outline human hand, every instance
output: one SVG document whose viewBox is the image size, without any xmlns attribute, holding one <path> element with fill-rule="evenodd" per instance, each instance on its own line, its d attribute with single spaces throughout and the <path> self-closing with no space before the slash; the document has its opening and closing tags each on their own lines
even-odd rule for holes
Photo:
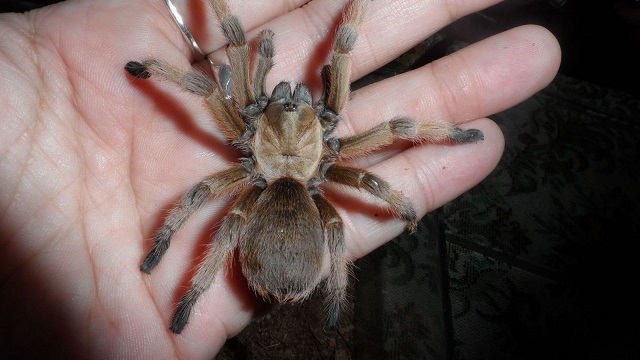
<svg viewBox="0 0 640 360">
<path fill-rule="evenodd" d="M 235 161 L 235 154 L 215 128 L 199 98 L 162 85 L 132 79 L 122 68 L 128 61 L 154 57 L 187 70 L 192 60 L 190 49 L 162 1 L 77 1 L 65 2 L 22 15 L 5 13 L 0 18 L 0 106 L 3 116 L 0 137 L 0 212 L 0 332 L 4 351 L 10 354 L 65 354 L 85 357 L 180 358 L 208 358 L 252 320 L 258 304 L 238 273 L 218 275 L 218 280 L 200 299 L 186 329 L 178 336 L 167 330 L 175 304 L 215 226 L 224 214 L 225 199 L 211 200 L 175 236 L 172 246 L 150 277 L 138 268 L 166 211 L 192 184 Z M 441 119 L 484 131 L 484 142 L 456 145 L 392 146 L 358 162 L 387 180 L 414 202 L 420 216 L 442 205 L 481 181 L 494 167 L 502 154 L 503 140 L 499 127 L 485 117 L 519 103 L 549 83 L 558 69 L 560 54 L 557 43 L 549 32 L 537 26 L 523 26 L 487 39 L 419 69 L 355 91 L 336 134 L 342 136 L 357 133 L 400 114 L 420 120 Z M 314 0 L 302 9 L 294 9 L 306 1 L 278 1 L 229 3 L 252 38 L 263 27 L 275 31 L 275 65 L 267 81 L 268 90 L 281 80 L 305 81 L 317 90 L 320 84 L 318 74 L 331 45 L 327 40 L 345 4 L 322 0 Z M 353 80 L 385 64 L 437 30 L 460 17 L 499 2 L 495 0 L 455 1 L 372 2 L 353 54 Z M 401 220 L 380 219 L 354 205 L 335 204 L 346 225 L 347 252 L 352 260 L 363 256 L 401 232 L 405 224 Z M 210 10 L 197 2 L 175 1 L 177 7 L 197 6 L 184 14 L 203 51 L 217 58 L 223 55 L 223 38 Z"/>
</svg>

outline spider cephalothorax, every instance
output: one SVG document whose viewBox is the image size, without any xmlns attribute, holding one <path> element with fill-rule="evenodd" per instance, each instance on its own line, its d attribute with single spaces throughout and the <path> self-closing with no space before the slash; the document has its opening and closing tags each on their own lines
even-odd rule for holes
<svg viewBox="0 0 640 360">
<path fill-rule="evenodd" d="M 354 47 L 367 0 L 355 0 L 349 5 L 337 32 L 330 63 L 322 69 L 324 93 L 314 104 L 310 90 L 305 85 L 280 82 L 268 96 L 265 87 L 265 79 L 273 63 L 273 33 L 267 29 L 260 33 L 257 68 L 252 82 L 250 76 L 250 51 L 241 25 L 223 0 L 210 0 L 229 45 L 227 49 L 230 65 L 219 70 L 217 82 L 200 72 L 179 70 L 164 62 L 155 60 L 128 63 L 125 68 L 133 76 L 144 79 L 154 76 L 176 83 L 185 90 L 203 97 L 219 128 L 243 155 L 236 165 L 207 177 L 186 193 L 178 206 L 173 209 L 154 238 L 154 244 L 141 266 L 141 270 L 148 273 L 156 266 L 168 248 L 172 236 L 190 215 L 209 198 L 230 192 L 238 194 L 214 239 L 213 244 L 192 280 L 190 288 L 181 299 L 171 324 L 171 331 L 181 332 L 197 299 L 212 283 L 217 272 L 226 264 L 234 250 L 238 248 L 242 271 L 252 289 L 261 296 L 282 301 L 297 301 L 306 298 L 323 281 L 322 266 L 325 250 L 329 250 L 330 266 L 325 282 L 327 294 L 327 322 L 330 327 L 336 324 L 347 286 L 349 269 L 345 254 L 343 223 L 336 210 L 322 195 L 321 184 L 330 181 L 364 190 L 385 201 L 392 212 L 406 221 L 411 230 L 417 222 L 415 210 L 409 200 L 376 175 L 344 163 L 345 159 L 359 156 L 399 139 L 408 139 L 415 142 L 452 140 L 458 142 L 468 142 L 482 139 L 482 133 L 476 129 L 464 130 L 444 122 L 417 123 L 411 119 L 403 117 L 384 122 L 361 134 L 340 138 L 333 137 L 332 133 L 348 100 L 351 62 L 350 53 Z"/>
</svg>

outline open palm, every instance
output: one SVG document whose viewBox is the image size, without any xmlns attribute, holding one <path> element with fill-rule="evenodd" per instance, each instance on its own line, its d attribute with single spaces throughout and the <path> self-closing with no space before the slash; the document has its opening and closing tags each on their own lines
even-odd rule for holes
<svg viewBox="0 0 640 360">
<path fill-rule="evenodd" d="M 120 0 L 70 0 L 25 14 L 0 15 L 0 243 L 0 334 L 3 351 L 12 354 L 71 354 L 86 357 L 167 358 L 210 358 L 232 336 L 249 323 L 256 310 L 256 303 L 237 271 L 222 275 L 200 299 L 184 332 L 178 336 L 167 330 L 173 309 L 203 250 L 224 213 L 227 198 L 212 200 L 177 234 L 167 255 L 149 277 L 138 268 L 165 213 L 192 184 L 235 161 L 236 154 L 215 128 L 201 99 L 165 84 L 133 79 L 122 69 L 128 61 L 156 57 L 187 70 L 192 60 L 190 49 L 161 0 L 130 1 Z M 502 153 L 502 133 L 486 116 L 516 104 L 549 83 L 558 68 L 560 53 L 555 39 L 543 28 L 526 25 L 478 43 L 425 67 L 355 91 L 337 135 L 357 133 L 400 114 L 419 119 L 442 119 L 484 131 L 485 141 L 460 145 L 426 145 L 409 148 L 403 143 L 358 162 L 389 181 L 413 201 L 420 215 L 437 208 L 477 183 L 492 170 Z M 328 41 L 344 2 L 314 0 L 297 10 L 306 0 L 230 3 L 251 36 L 266 27 L 275 31 L 276 58 L 266 87 L 270 89 L 280 80 L 305 81 L 317 90 L 319 83 L 317 76 L 331 45 Z M 372 2 L 354 53 L 354 80 L 381 66 L 453 20 L 497 2 L 493 0 L 457 1 L 390 1 Z M 347 228 L 346 239 L 350 259 L 361 257 L 403 231 L 403 221 L 374 217 L 374 211 L 346 195 L 333 197 Z M 222 57 L 223 40 L 210 10 L 203 6 L 187 14 L 204 51 Z M 179 8 L 195 2 L 174 1 Z"/>
</svg>

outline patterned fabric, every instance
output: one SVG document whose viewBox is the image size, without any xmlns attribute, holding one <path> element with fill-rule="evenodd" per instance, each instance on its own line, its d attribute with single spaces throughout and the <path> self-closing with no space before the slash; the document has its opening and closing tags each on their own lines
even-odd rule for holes
<svg viewBox="0 0 640 360">
<path fill-rule="evenodd" d="M 363 359 L 417 359 L 424 358 L 443 359 L 447 351 L 447 341 L 451 338 L 449 309 L 447 296 L 446 259 L 441 256 L 444 252 L 441 222 L 435 213 L 423 218 L 414 234 L 404 234 L 357 262 L 356 279 L 356 295 L 354 324 L 356 328 L 354 340 L 355 345 L 354 358 Z"/>
<path fill-rule="evenodd" d="M 361 262 L 369 265 L 359 266 L 360 272 L 375 269 L 376 287 L 359 280 L 356 306 L 382 312 L 378 339 L 371 339 L 363 346 L 357 347 L 356 358 L 415 359 L 636 359 L 639 355 L 638 309 L 634 293 L 637 253 L 632 250 L 640 229 L 638 204 L 640 200 L 638 141 L 640 134 L 640 99 L 559 75 L 551 85 L 522 104 L 492 117 L 500 125 L 506 136 L 506 150 L 496 170 L 479 185 L 444 207 L 444 238 L 438 240 L 438 224 L 433 214 L 426 217 L 419 233 L 414 236 L 403 235 Z M 436 252 L 439 240 L 445 243 L 446 254 Z M 365 304 L 367 298 L 378 298 L 378 306 Z M 448 273 L 449 283 L 442 285 L 440 274 Z M 356 321 L 368 311 L 362 310 L 356 313 Z M 371 338 L 371 332 L 359 331 L 366 338 Z M 356 345 L 362 338 L 356 330 Z M 372 347 L 379 356 L 370 356 Z M 448 294 L 439 294 L 448 287 Z"/>
<path fill-rule="evenodd" d="M 450 295 L 455 343 L 455 359 L 551 359 L 572 357 L 602 359 L 637 358 L 639 333 L 635 324 L 638 308 L 629 292 L 633 283 L 637 255 L 631 249 L 638 236 L 640 214 L 637 205 L 640 199 L 637 141 L 640 135 L 640 99 L 559 75 L 550 86 L 526 102 L 493 117 L 506 134 L 506 151 L 497 169 L 481 184 L 445 207 L 446 236 L 450 279 Z"/>
</svg>

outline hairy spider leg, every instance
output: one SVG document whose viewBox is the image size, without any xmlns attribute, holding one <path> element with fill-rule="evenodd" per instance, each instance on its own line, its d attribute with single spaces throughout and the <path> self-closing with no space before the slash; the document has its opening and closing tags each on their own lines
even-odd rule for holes
<svg viewBox="0 0 640 360">
<path fill-rule="evenodd" d="M 337 324 L 341 311 L 345 304 L 347 295 L 348 275 L 350 272 L 349 262 L 345 259 L 346 252 L 346 248 L 344 236 L 344 228 L 342 220 L 336 211 L 334 207 L 319 194 L 314 194 L 313 199 L 319 211 L 330 256 L 330 267 L 329 274 L 325 281 L 325 291 L 327 295 L 325 302 L 326 323 L 328 328 L 334 328 Z"/>
<path fill-rule="evenodd" d="M 444 122 L 433 121 L 419 125 L 412 119 L 405 117 L 400 117 L 380 124 L 362 133 L 352 136 L 338 139 L 338 159 L 346 159 L 364 155 L 383 146 L 391 144 L 395 139 L 406 139 L 416 142 L 436 142 L 450 140 L 462 143 L 482 140 L 483 136 L 482 132 L 476 129 L 464 130 L 455 125 Z M 325 175 L 328 180 L 365 190 L 377 197 L 385 201 L 390 205 L 392 212 L 407 221 L 409 230 L 413 230 L 417 224 L 416 213 L 411 204 L 401 193 L 393 190 L 387 182 L 364 170 L 340 165 L 331 165 Z"/>
<path fill-rule="evenodd" d="M 168 81 L 191 93 L 204 97 L 207 104 L 213 113 L 213 118 L 219 128 L 225 136 L 233 141 L 240 139 L 245 130 L 245 126 L 243 121 L 231 103 L 225 99 L 225 94 L 210 77 L 201 72 L 192 70 L 188 71 L 183 71 L 164 61 L 155 59 L 151 59 L 141 62 L 131 61 L 126 64 L 125 68 L 132 76 L 142 79 L 147 79 L 152 76 L 157 77 L 161 80 Z"/>
<path fill-rule="evenodd" d="M 231 70 L 231 77 L 233 96 L 234 101 L 240 109 L 242 109 L 254 103 L 255 99 L 252 90 L 250 78 L 250 51 L 243 28 L 237 17 L 231 13 L 226 1 L 220 0 L 210 0 L 209 2 L 213 9 L 220 23 L 223 33 L 229 44 L 227 48 L 227 54 L 230 62 Z"/>
<path fill-rule="evenodd" d="M 266 77 L 273 65 L 274 46 L 273 41 L 274 33 L 270 30 L 264 30 L 259 33 L 258 52 L 258 62 L 256 70 L 254 85 L 254 92 L 257 99 L 265 105 L 269 97 L 266 90 Z"/>
<path fill-rule="evenodd" d="M 387 203 L 390 207 L 390 209 L 394 215 L 398 216 L 407 222 L 407 226 L 410 231 L 414 230 L 417 224 L 416 212 L 411 202 L 398 191 L 392 189 L 388 182 L 369 172 L 358 168 L 334 164 L 327 171 L 325 175 L 328 180 L 359 189 L 364 190 Z"/>
<path fill-rule="evenodd" d="M 181 299 L 173 316 L 170 328 L 172 332 L 179 334 L 184 328 L 187 323 L 193 307 L 196 302 L 203 292 L 207 290 L 214 281 L 216 275 L 223 265 L 228 264 L 230 256 L 238 244 L 243 228 L 246 224 L 249 213 L 253 205 L 263 190 L 255 186 L 251 186 L 243 191 L 236 200 L 228 214 L 224 219 L 222 224 L 207 252 L 205 259 L 199 266 L 197 271 L 191 282 L 191 286 Z"/>
<path fill-rule="evenodd" d="M 460 143 L 479 141 L 483 139 L 482 131 L 475 129 L 464 130 L 457 126 L 444 121 L 431 121 L 417 124 L 415 120 L 407 117 L 399 117 L 380 124 L 362 133 L 353 136 L 345 137 L 338 139 L 339 143 L 339 155 L 341 159 L 347 159 L 360 156 L 365 155 L 374 150 L 390 144 L 397 139 L 406 139 L 415 142 L 430 142 L 432 143 L 450 140 Z"/>
<path fill-rule="evenodd" d="M 157 265 L 169 247 L 171 238 L 193 212 L 197 210 L 208 199 L 224 193 L 232 192 L 238 189 L 247 182 L 250 174 L 244 167 L 237 165 L 212 175 L 191 188 L 182 198 L 180 204 L 171 211 L 165 220 L 163 225 L 154 237 L 154 245 L 144 260 L 141 266 L 141 270 L 146 273 L 150 273 L 153 268 Z"/>
<path fill-rule="evenodd" d="M 352 63 L 350 54 L 354 47 L 358 36 L 358 30 L 361 25 L 368 1 L 366 0 L 354 0 L 349 5 L 338 28 L 329 65 L 324 67 L 323 72 L 327 78 L 324 81 L 328 87 L 326 104 L 330 111 L 336 114 L 340 114 L 343 110 L 348 100 L 350 91 L 350 82 Z"/>
</svg>

